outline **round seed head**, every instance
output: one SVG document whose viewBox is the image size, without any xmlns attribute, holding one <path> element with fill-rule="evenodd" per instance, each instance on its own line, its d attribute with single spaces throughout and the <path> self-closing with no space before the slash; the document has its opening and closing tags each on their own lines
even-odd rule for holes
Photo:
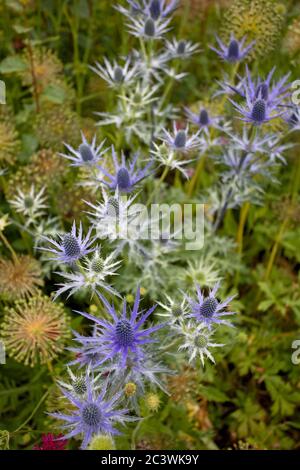
<svg viewBox="0 0 300 470">
<path fill-rule="evenodd" d="M 205 318 L 212 318 L 212 317 L 216 311 L 218 304 L 217 300 L 213 297 L 207 297 L 203 302 L 203 303 L 200 308 L 200 314 Z"/>
<path fill-rule="evenodd" d="M 65 234 L 63 238 L 62 244 L 65 254 L 70 257 L 75 257 L 80 255 L 81 251 L 79 244 L 76 238 L 76 237 L 71 234 Z"/>
<path fill-rule="evenodd" d="M 149 37 L 154 37 L 156 32 L 155 23 L 153 19 L 152 18 L 148 18 L 145 23 L 144 28 L 144 34 Z"/>
<path fill-rule="evenodd" d="M 179 130 L 176 135 L 175 137 L 174 144 L 176 148 L 184 148 L 186 145 L 186 131 L 184 130 Z"/>
<path fill-rule="evenodd" d="M 117 177 L 117 185 L 120 189 L 121 190 L 125 190 L 129 188 L 130 186 L 130 175 L 127 169 L 125 168 L 121 168 L 118 170 Z"/>
<path fill-rule="evenodd" d="M 256 101 L 253 107 L 251 114 L 251 119 L 256 122 L 258 123 L 262 123 L 265 121 L 266 117 L 266 102 L 262 99 L 260 99 Z"/>
<path fill-rule="evenodd" d="M 93 160 L 94 158 L 94 156 L 90 146 L 84 143 L 80 145 L 78 150 L 83 161 L 85 162 L 89 162 Z"/>
<path fill-rule="evenodd" d="M 131 382 L 125 384 L 124 391 L 126 396 L 129 397 L 134 396 L 136 392 L 137 388 L 135 383 Z"/>
<path fill-rule="evenodd" d="M 86 425 L 91 427 L 98 426 L 101 420 L 101 411 L 97 404 L 93 403 L 88 403 L 90 404 L 85 405 L 82 410 L 82 417 L 83 421 Z"/>
<path fill-rule="evenodd" d="M 119 320 L 116 326 L 116 330 L 115 330 L 117 342 L 121 347 L 129 347 L 132 345 L 134 338 L 134 332 L 132 327 L 128 320 Z"/>
</svg>

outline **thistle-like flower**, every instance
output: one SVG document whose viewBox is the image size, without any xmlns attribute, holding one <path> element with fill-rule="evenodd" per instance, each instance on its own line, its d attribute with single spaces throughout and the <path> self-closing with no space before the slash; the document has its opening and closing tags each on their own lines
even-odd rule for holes
<svg viewBox="0 0 300 470">
<path fill-rule="evenodd" d="M 170 30 L 169 26 L 170 18 L 168 19 L 158 18 L 160 19 L 155 20 L 150 16 L 148 17 L 143 17 L 139 18 L 131 17 L 130 19 L 130 23 L 128 23 L 129 32 L 134 36 L 146 40 L 155 40 L 162 39 L 164 35 Z"/>
<path fill-rule="evenodd" d="M 183 336 L 183 344 L 179 348 L 179 350 L 186 350 L 187 355 L 189 358 L 189 363 L 194 362 L 199 355 L 203 368 L 205 364 L 205 356 L 212 361 L 215 365 L 215 360 L 209 349 L 215 347 L 221 347 L 225 346 L 222 344 L 211 342 L 211 338 L 215 332 L 208 329 L 205 324 L 201 324 L 195 327 L 192 323 L 190 323 L 183 327 L 181 326 L 175 326 L 175 330 L 177 334 Z"/>
<path fill-rule="evenodd" d="M 25 225 L 28 226 L 34 224 L 41 217 L 45 214 L 44 210 L 48 207 L 46 203 L 45 187 L 42 188 L 37 192 L 33 184 L 28 192 L 24 192 L 17 188 L 17 195 L 12 199 L 8 202 L 14 207 L 17 212 L 22 214 L 26 219 Z"/>
<path fill-rule="evenodd" d="M 138 75 L 138 68 L 136 64 L 130 68 L 131 62 L 131 58 L 127 58 L 123 66 L 114 61 L 113 63 L 109 63 L 108 59 L 104 58 L 104 66 L 100 65 L 97 61 L 95 62 L 96 66 L 90 66 L 90 69 L 107 82 L 110 87 L 118 89 L 125 86 L 126 87 L 130 86 L 136 79 Z"/>
<path fill-rule="evenodd" d="M 234 326 L 228 320 L 222 318 L 236 313 L 225 310 L 227 306 L 235 296 L 228 297 L 225 301 L 219 302 L 216 297 L 216 294 L 219 287 L 219 283 L 217 283 L 212 290 L 211 289 L 208 296 L 206 296 L 202 293 L 199 285 L 196 285 L 197 295 L 197 300 L 194 300 L 188 296 L 187 297 L 190 307 L 192 312 L 190 316 L 196 318 L 199 322 L 205 324 L 210 330 L 214 324 L 223 324 L 229 326 Z"/>
<path fill-rule="evenodd" d="M 19 255 L 17 259 L 14 260 L 0 259 L 0 294 L 9 299 L 10 300 L 15 300 L 19 298 L 28 297 L 37 293 L 39 288 L 43 286 L 44 282 L 42 278 L 42 271 L 40 263 L 35 259 L 26 255 Z"/>
<path fill-rule="evenodd" d="M 124 299 L 121 317 L 118 316 L 114 306 L 110 304 L 101 294 L 98 294 L 113 321 L 107 321 L 83 312 L 76 312 L 93 321 L 97 328 L 97 334 L 91 337 L 86 337 L 76 334 L 76 340 L 84 346 L 89 348 L 91 353 L 100 353 L 103 357 L 94 365 L 98 366 L 106 362 L 115 359 L 120 360 L 120 365 L 125 367 L 129 353 L 134 353 L 139 358 L 144 358 L 143 346 L 150 343 L 157 342 L 149 336 L 165 326 L 164 324 L 159 324 L 145 329 L 141 329 L 142 325 L 153 312 L 157 306 L 155 305 L 145 312 L 139 311 L 140 295 L 140 289 L 138 288 L 134 304 L 129 317 L 127 315 L 127 304 Z M 79 354 L 81 349 L 78 349 Z"/>
<path fill-rule="evenodd" d="M 184 167 L 193 161 L 192 159 L 186 160 L 178 160 L 178 152 L 170 150 L 166 143 L 161 144 L 163 145 L 157 145 L 154 141 L 153 146 L 151 151 L 151 155 L 153 160 L 158 162 L 162 166 L 168 167 L 172 170 L 178 170 L 187 178 L 189 177 L 188 173 Z"/>
<path fill-rule="evenodd" d="M 196 133 L 189 136 L 189 130 L 188 126 L 184 129 L 177 129 L 176 122 L 173 122 L 173 133 L 168 132 L 166 129 L 163 129 L 164 136 L 160 138 L 172 151 L 186 153 L 198 147 L 199 147 L 199 138 L 200 130 Z"/>
<path fill-rule="evenodd" d="M 96 136 L 94 136 L 92 142 L 89 144 L 83 133 L 81 133 L 82 137 L 82 142 L 76 151 L 73 147 L 66 143 L 64 144 L 70 153 L 71 154 L 66 154 L 60 153 L 61 156 L 71 161 L 71 166 L 79 167 L 84 166 L 95 166 L 99 161 L 105 153 L 107 149 L 102 150 L 105 142 L 104 140 L 98 147 L 96 144 Z"/>
<path fill-rule="evenodd" d="M 292 109 L 284 114 L 284 119 L 285 121 L 288 125 L 291 131 L 299 131 L 300 129 L 300 108 L 296 107 L 292 107 Z"/>
<path fill-rule="evenodd" d="M 117 189 L 121 192 L 128 193 L 132 191 L 136 185 L 149 175 L 148 169 L 152 166 L 152 162 L 148 163 L 143 169 L 135 169 L 139 155 L 138 153 L 135 154 L 132 160 L 128 166 L 127 166 L 124 153 L 122 153 L 121 159 L 121 163 L 119 163 L 114 147 L 112 145 L 112 154 L 114 166 L 114 174 L 107 171 L 107 170 L 100 166 L 99 167 L 102 172 L 109 180 L 109 182 L 103 180 L 99 180 L 113 191 Z"/>
<path fill-rule="evenodd" d="M 77 235 L 75 220 L 72 226 L 71 232 L 63 234 L 64 235 L 58 234 L 59 242 L 51 238 L 44 236 L 43 240 L 48 242 L 54 247 L 39 247 L 39 249 L 48 252 L 53 253 L 54 257 L 50 258 L 50 260 L 60 261 L 67 264 L 73 264 L 73 263 L 89 253 L 91 253 L 96 248 L 91 248 L 91 245 L 95 242 L 95 238 L 90 239 L 92 228 L 92 226 L 89 230 L 85 238 L 83 236 L 82 225 L 80 222 L 78 233 Z"/>
<path fill-rule="evenodd" d="M 165 295 L 167 302 L 165 303 L 157 302 L 160 307 L 165 311 L 161 312 L 157 312 L 157 315 L 165 318 L 171 325 L 179 323 L 184 320 L 189 312 L 189 307 L 187 301 L 185 297 L 180 301 L 173 299 L 168 295 Z"/>
<path fill-rule="evenodd" d="M 234 34 L 231 34 L 229 44 L 225 45 L 217 35 L 216 39 L 220 49 L 210 46 L 211 49 L 216 52 L 221 59 L 227 62 L 234 63 L 242 61 L 252 49 L 256 41 L 252 41 L 248 46 L 244 47 L 245 42 L 247 38 L 244 36 L 240 41 L 235 38 Z"/>
<path fill-rule="evenodd" d="M 186 59 L 190 57 L 195 53 L 200 51 L 199 46 L 197 43 L 195 44 L 190 41 L 184 40 L 179 40 L 179 41 L 175 38 L 173 38 L 171 42 L 167 40 L 165 44 L 166 50 L 166 55 L 170 58 L 175 59 L 179 58 L 182 59 Z"/>
<path fill-rule="evenodd" d="M 115 261 L 116 253 L 112 252 L 108 257 L 102 256 L 100 247 L 96 249 L 91 258 L 85 257 L 78 272 L 67 272 L 57 273 L 65 279 L 65 281 L 58 284 L 59 288 L 55 295 L 54 300 L 63 293 L 69 291 L 68 297 L 69 297 L 79 290 L 87 290 L 93 293 L 97 292 L 102 289 L 114 295 L 119 295 L 115 289 L 106 281 L 106 277 L 117 275 L 116 271 L 120 266 L 121 261 Z"/>
<path fill-rule="evenodd" d="M 128 417 L 126 409 L 116 409 L 121 393 L 108 398 L 107 393 L 107 388 L 105 385 L 99 394 L 95 392 L 91 379 L 86 382 L 87 388 L 86 395 L 80 398 L 62 388 L 61 391 L 64 397 L 67 398 L 74 409 L 72 414 L 54 413 L 50 413 L 51 416 L 65 422 L 61 427 L 66 430 L 66 434 L 63 439 L 67 439 L 79 435 L 83 436 L 81 448 L 86 449 L 93 436 L 102 433 L 113 435 L 122 434 L 114 427 L 118 424 L 122 424 L 133 419 Z"/>
<path fill-rule="evenodd" d="M 281 116 L 283 112 L 276 113 L 274 105 L 267 104 L 269 103 L 262 98 L 258 98 L 253 102 L 248 94 L 247 95 L 246 100 L 246 105 L 242 106 L 230 99 L 230 101 L 241 116 L 239 119 L 245 122 L 250 123 L 256 126 L 259 126 Z"/>
<path fill-rule="evenodd" d="M 271 84 L 276 67 L 271 70 L 265 80 L 262 80 L 259 76 L 257 80 L 252 79 L 249 68 L 246 65 L 246 79 L 240 89 L 238 89 L 234 86 L 230 87 L 234 92 L 243 98 L 249 103 L 256 103 L 257 100 L 264 100 L 269 107 L 276 108 L 283 105 L 284 100 L 290 96 L 290 84 L 286 83 L 291 73 L 287 74 L 276 83 Z"/>
<path fill-rule="evenodd" d="M 185 108 L 186 114 L 189 120 L 194 124 L 198 126 L 201 131 L 205 131 L 203 132 L 208 136 L 210 128 L 213 128 L 225 131 L 228 130 L 228 123 L 220 125 L 220 118 L 211 116 L 209 112 L 206 108 L 201 108 L 198 114 L 194 113 L 187 108 Z"/>
<path fill-rule="evenodd" d="M 127 1 L 131 8 L 127 9 L 121 6 L 117 6 L 116 8 L 129 18 L 140 15 L 144 17 L 150 17 L 155 21 L 160 18 L 164 18 L 168 16 L 174 12 L 178 5 L 179 0 L 173 0 L 169 1 L 163 0 L 127 0 Z"/>
<path fill-rule="evenodd" d="M 61 388 L 73 394 L 78 397 L 85 397 L 87 393 L 88 387 L 88 383 L 90 382 L 92 386 L 94 391 L 97 391 L 102 385 L 102 381 L 100 375 L 95 375 L 91 373 L 90 367 L 87 367 L 85 373 L 75 375 L 69 367 L 67 367 L 67 371 L 71 382 L 66 382 L 59 380 L 57 382 Z"/>
<path fill-rule="evenodd" d="M 69 321 L 62 305 L 53 302 L 46 296 L 39 295 L 30 298 L 28 301 L 22 300 L 17 302 L 13 308 L 7 308 L 5 311 L 4 321 L 2 324 L 2 337 L 8 353 L 18 361 L 33 366 L 40 363 L 43 364 L 53 360 L 63 351 L 66 340 L 69 336 L 70 332 Z"/>
</svg>

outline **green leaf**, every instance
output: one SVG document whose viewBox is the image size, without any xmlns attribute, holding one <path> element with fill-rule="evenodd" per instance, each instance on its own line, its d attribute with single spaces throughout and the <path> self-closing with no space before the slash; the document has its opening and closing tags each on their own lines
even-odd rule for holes
<svg viewBox="0 0 300 470">
<path fill-rule="evenodd" d="M 19 56 L 15 55 L 16 56 L 10 56 L 5 58 L 0 64 L 0 73 L 6 74 L 19 72 L 26 70 L 27 66 L 26 64 Z"/>
</svg>

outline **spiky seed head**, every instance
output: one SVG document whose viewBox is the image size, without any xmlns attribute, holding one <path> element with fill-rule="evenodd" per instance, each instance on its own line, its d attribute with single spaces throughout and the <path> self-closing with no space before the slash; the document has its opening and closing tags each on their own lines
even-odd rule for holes
<svg viewBox="0 0 300 470">
<path fill-rule="evenodd" d="M 94 158 L 94 156 L 90 146 L 87 144 L 83 143 L 79 146 L 78 151 L 83 161 L 85 162 L 89 162 L 93 160 Z"/>
<path fill-rule="evenodd" d="M 252 109 L 251 115 L 251 119 L 256 122 L 258 123 L 262 123 L 265 121 L 266 117 L 266 104 L 265 100 L 261 99 L 258 99 L 255 103 Z"/>
<path fill-rule="evenodd" d="M 86 425 L 91 427 L 98 426 L 101 420 L 102 416 L 101 411 L 98 405 L 94 403 L 88 403 L 83 407 L 82 412 L 82 419 L 83 421 Z"/>
<path fill-rule="evenodd" d="M 133 342 L 134 338 L 134 332 L 132 327 L 129 321 L 127 320 L 119 320 L 116 326 L 116 330 L 115 331 L 117 342 L 120 346 L 125 348 L 131 346 Z"/>
<path fill-rule="evenodd" d="M 158 20 L 161 14 L 161 11 L 160 0 L 152 0 L 150 6 L 149 10 L 150 12 L 151 18 L 154 20 Z"/>
<path fill-rule="evenodd" d="M 184 130 L 179 130 L 176 135 L 175 138 L 174 143 L 175 147 L 181 149 L 179 148 L 184 148 L 186 145 L 186 140 L 187 136 L 186 135 L 186 131 Z"/>
<path fill-rule="evenodd" d="M 186 49 L 186 41 L 182 40 L 181 39 L 178 43 L 177 48 L 177 52 L 179 55 L 183 55 L 185 53 Z"/>
<path fill-rule="evenodd" d="M 122 83 L 124 79 L 124 76 L 122 68 L 120 66 L 116 66 L 114 69 L 114 81 L 117 83 Z"/>
<path fill-rule="evenodd" d="M 111 436 L 109 435 L 101 434 L 93 437 L 88 447 L 88 450 L 115 450 L 116 448 L 115 443 Z"/>
<path fill-rule="evenodd" d="M 194 342 L 195 346 L 201 349 L 206 348 L 208 344 L 208 340 L 207 338 L 204 334 L 200 334 L 196 336 Z"/>
<path fill-rule="evenodd" d="M 267 101 L 269 96 L 269 87 L 267 83 L 263 82 L 257 88 L 255 93 L 255 97 L 259 99 L 263 99 L 263 100 Z"/>
<path fill-rule="evenodd" d="M 159 408 L 160 404 L 160 400 L 159 396 L 155 393 L 148 393 L 145 398 L 145 403 L 150 412 L 156 412 Z"/>
<path fill-rule="evenodd" d="M 73 381 L 72 382 L 73 391 L 78 395 L 83 395 L 86 393 L 87 389 L 87 385 L 85 376 L 82 375 L 82 376 L 75 377 Z"/>
<path fill-rule="evenodd" d="M 130 175 L 127 169 L 123 167 L 118 170 L 117 177 L 117 185 L 120 189 L 121 190 L 125 190 L 129 188 L 130 186 Z"/>
<path fill-rule="evenodd" d="M 202 109 L 200 112 L 199 117 L 199 121 L 202 126 L 207 126 L 209 123 L 209 115 L 206 109 Z"/>
<path fill-rule="evenodd" d="M 216 311 L 218 304 L 217 300 L 213 297 L 207 297 L 203 302 L 203 303 L 200 308 L 200 313 L 204 318 L 208 318 L 208 319 L 212 317 Z"/>
<path fill-rule="evenodd" d="M 239 58 L 239 44 L 237 40 L 233 39 L 230 43 L 228 49 L 228 60 L 232 62 L 236 62 Z"/>
<path fill-rule="evenodd" d="M 149 37 L 154 37 L 156 32 L 156 29 L 154 20 L 152 18 L 148 18 L 145 23 L 144 28 L 144 34 Z"/>
<path fill-rule="evenodd" d="M 125 394 L 127 397 L 131 397 L 135 395 L 136 393 L 137 388 L 135 383 L 131 382 L 128 382 L 130 383 L 125 384 L 124 390 Z"/>
<path fill-rule="evenodd" d="M 81 252 L 79 244 L 75 236 L 71 234 L 65 234 L 63 238 L 62 244 L 64 251 L 67 256 L 74 257 L 79 256 Z"/>
</svg>

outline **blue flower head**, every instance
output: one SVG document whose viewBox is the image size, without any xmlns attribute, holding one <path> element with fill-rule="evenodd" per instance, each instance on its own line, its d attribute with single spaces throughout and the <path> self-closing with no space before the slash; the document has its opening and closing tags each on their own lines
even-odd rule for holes
<svg viewBox="0 0 300 470">
<path fill-rule="evenodd" d="M 143 0 L 142 3 L 138 0 L 126 0 L 132 8 L 134 12 L 139 13 L 156 21 L 169 15 L 173 13 L 173 11 L 177 8 L 178 4 L 178 0 L 173 0 L 169 1 L 163 0 Z"/>
<path fill-rule="evenodd" d="M 218 36 L 216 36 L 216 39 L 220 48 L 220 49 L 211 46 L 210 48 L 217 53 L 220 58 L 227 62 L 234 63 L 242 61 L 250 51 L 253 47 L 256 41 L 252 41 L 248 46 L 244 47 L 244 44 L 247 37 L 243 37 L 240 41 L 235 38 L 233 34 L 231 34 L 229 43 L 227 45 L 222 42 Z"/>
<path fill-rule="evenodd" d="M 38 249 L 49 252 L 55 255 L 50 259 L 68 264 L 72 264 L 81 258 L 94 250 L 91 246 L 94 242 L 96 238 L 91 238 L 91 234 L 92 228 L 90 228 L 86 236 L 87 237 L 83 237 L 82 224 L 80 223 L 78 232 L 77 234 L 75 220 L 72 227 L 71 232 L 64 234 L 58 234 L 59 242 L 51 238 L 44 236 L 42 240 L 48 241 L 53 247 L 45 248 L 47 247 L 41 247 Z"/>
<path fill-rule="evenodd" d="M 70 153 L 71 154 L 59 154 L 63 157 L 71 161 L 71 166 L 78 166 L 76 167 L 85 166 L 93 166 L 98 163 L 107 150 L 107 149 L 102 150 L 105 141 L 102 141 L 100 145 L 96 146 L 96 136 L 94 136 L 92 142 L 89 144 L 83 133 L 82 134 L 82 142 L 76 151 L 73 147 L 66 143 L 64 144 Z"/>
<path fill-rule="evenodd" d="M 110 173 L 105 169 L 99 166 L 99 168 L 102 172 L 110 181 L 101 180 L 102 183 L 106 185 L 112 190 L 118 189 L 120 192 L 127 193 L 131 192 L 137 184 L 145 178 L 149 174 L 148 171 L 153 162 L 148 163 L 143 169 L 135 169 L 135 168 L 139 154 L 137 152 L 128 166 L 126 163 L 124 153 L 122 153 L 121 163 L 119 163 L 114 147 L 112 147 L 112 154 L 114 166 L 114 174 Z"/>
<path fill-rule="evenodd" d="M 157 342 L 149 336 L 162 328 L 165 324 L 160 324 L 143 329 L 142 326 L 155 309 L 155 305 L 145 312 L 139 311 L 140 295 L 140 289 L 138 288 L 134 304 L 130 314 L 131 315 L 127 315 L 127 305 L 124 299 L 121 316 L 117 314 L 114 305 L 109 303 L 100 293 L 98 294 L 111 317 L 111 321 L 98 318 L 85 312 L 76 312 L 93 321 L 96 326 L 96 333 L 90 337 L 81 336 L 76 333 L 76 340 L 82 344 L 83 350 L 79 348 L 72 350 L 80 354 L 84 351 L 83 357 L 79 356 L 77 362 L 86 361 L 87 350 L 92 355 L 98 355 L 99 359 L 90 365 L 96 367 L 110 360 L 117 359 L 122 367 L 125 367 L 128 357 L 132 353 L 138 358 L 144 358 L 143 346 L 150 343 Z"/>
<path fill-rule="evenodd" d="M 63 388 L 59 387 L 62 393 L 72 406 L 72 410 L 71 414 L 57 413 L 50 413 L 50 415 L 65 422 L 61 427 L 67 431 L 61 439 L 67 439 L 79 435 L 83 436 L 81 448 L 85 449 L 94 435 L 99 433 L 116 435 L 121 434 L 115 427 L 116 424 L 122 424 L 126 421 L 133 420 L 127 414 L 127 409 L 116 409 L 116 405 L 119 400 L 121 393 L 116 394 L 112 397 L 106 398 L 108 388 L 104 385 L 100 394 L 95 391 L 92 380 L 86 380 L 86 386 L 87 390 L 83 397 L 79 397 Z"/>
<path fill-rule="evenodd" d="M 216 294 L 219 287 L 219 282 L 214 287 L 209 293 L 207 297 L 202 294 L 199 284 L 196 286 L 197 292 L 197 300 L 194 300 L 188 297 L 187 297 L 191 310 L 190 316 L 196 318 L 200 322 L 206 325 L 210 329 L 216 324 L 224 324 L 228 326 L 234 326 L 228 320 L 222 318 L 236 313 L 224 309 L 235 296 L 228 297 L 225 301 L 219 302 L 216 297 Z"/>
</svg>

